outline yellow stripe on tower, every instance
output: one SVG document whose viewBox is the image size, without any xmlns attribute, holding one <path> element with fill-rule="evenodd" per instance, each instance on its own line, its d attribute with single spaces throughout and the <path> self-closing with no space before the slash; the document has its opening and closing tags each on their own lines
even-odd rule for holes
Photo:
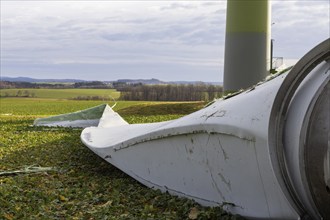
<svg viewBox="0 0 330 220">
<path fill-rule="evenodd" d="M 228 0 L 227 5 L 227 15 L 226 28 L 226 32 L 260 32 L 265 33 L 269 31 L 270 15 L 269 10 L 270 9 L 268 0 Z"/>
</svg>

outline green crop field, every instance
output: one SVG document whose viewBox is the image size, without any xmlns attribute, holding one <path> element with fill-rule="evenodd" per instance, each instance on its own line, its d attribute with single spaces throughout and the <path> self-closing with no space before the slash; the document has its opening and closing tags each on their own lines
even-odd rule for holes
<svg viewBox="0 0 330 220">
<path fill-rule="evenodd" d="M 120 92 L 119 92 L 114 89 L 1 89 L 0 92 L 0 96 L 3 97 L 28 96 L 36 98 L 57 99 L 71 99 L 76 98 L 79 96 L 85 96 L 83 97 L 92 96 L 98 96 L 113 99 L 111 98 L 118 99 L 120 95 Z"/>
<path fill-rule="evenodd" d="M 223 211 L 221 207 L 203 207 L 190 200 L 181 198 L 147 188 L 100 158 L 92 152 L 80 142 L 81 129 L 34 127 L 32 125 L 35 118 L 71 112 L 99 105 L 103 101 L 77 101 L 28 98 L 0 98 L 0 219 L 91 219 L 241 219 L 241 217 L 230 215 Z M 164 102 L 118 102 L 115 108 L 129 123 L 141 123 L 167 120 L 180 117 L 203 107 L 205 103 L 199 102 L 182 103 Z M 109 102 L 110 106 L 115 103 Z"/>
<path fill-rule="evenodd" d="M 0 98 L 0 114 L 4 114 L 9 115 L 7 114 L 18 115 L 54 115 L 67 113 L 76 111 L 88 108 L 105 103 L 108 103 L 111 107 L 116 103 L 113 101 L 86 101 L 68 100 L 64 99 L 62 100 L 50 99 L 28 98 Z M 149 102 L 122 101 L 118 101 L 114 109 L 116 111 L 121 109 L 126 108 L 132 105 L 147 103 L 151 103 Z"/>
</svg>

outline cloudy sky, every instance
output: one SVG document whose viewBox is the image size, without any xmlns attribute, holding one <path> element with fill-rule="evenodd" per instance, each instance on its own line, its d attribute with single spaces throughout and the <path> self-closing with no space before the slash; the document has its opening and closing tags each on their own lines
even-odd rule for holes
<svg viewBox="0 0 330 220">
<path fill-rule="evenodd" d="M 1 0 L 1 76 L 8 76 L 12 77 L 23 76 L 37 78 L 70 78 L 90 80 L 113 80 L 127 78 L 135 79 L 140 78 L 155 78 L 167 81 L 183 80 L 190 81 L 199 80 L 203 81 L 222 82 L 223 76 L 226 1 L 222 0 L 214 1 L 61 1 L 17 1 Z M 329 37 L 329 0 L 273 0 L 272 5 L 272 36 L 274 40 L 274 56 L 281 56 L 289 64 L 297 60 L 317 44 Z"/>
</svg>

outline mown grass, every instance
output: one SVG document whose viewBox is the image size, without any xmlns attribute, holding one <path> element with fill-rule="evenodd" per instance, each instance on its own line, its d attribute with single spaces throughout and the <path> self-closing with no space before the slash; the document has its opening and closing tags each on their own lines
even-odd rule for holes
<svg viewBox="0 0 330 220">
<path fill-rule="evenodd" d="M 40 115 L 46 115 L 64 113 L 72 109 L 79 110 L 84 106 L 91 107 L 99 103 L 93 102 L 69 101 L 71 102 L 45 100 L 38 102 L 16 102 L 9 99 L 0 99 L 1 103 L 0 125 L 0 171 L 18 170 L 28 166 L 53 167 L 52 171 L 36 173 L 0 176 L 0 219 L 136 219 L 239 219 L 240 217 L 228 215 L 220 207 L 210 208 L 201 206 L 190 200 L 181 198 L 147 188 L 100 158 L 93 153 L 81 143 L 79 137 L 82 129 L 32 127 L 33 120 Z M 149 121 L 159 121 L 173 119 L 201 107 L 203 103 L 157 103 L 123 102 L 115 106 L 122 111 L 125 120 L 138 123 Z M 177 109 L 169 114 L 164 113 L 169 109 Z M 153 115 L 155 111 L 162 114 Z M 142 107 L 144 114 L 140 113 Z M 46 108 L 39 109 L 42 105 Z M 24 107 L 24 111 L 18 108 Z M 3 115 L 10 113 L 14 115 Z"/>
<path fill-rule="evenodd" d="M 24 95 L 24 93 L 26 90 L 31 97 L 34 94 L 33 96 L 36 98 L 57 99 L 71 99 L 75 98 L 79 96 L 95 96 L 106 97 L 111 99 L 113 98 L 118 99 L 120 95 L 120 92 L 119 92 L 114 89 L 1 89 L 0 91 L 0 95 L 1 97 L 10 96 L 16 96 L 19 90 L 21 92 L 20 96 Z"/>
</svg>

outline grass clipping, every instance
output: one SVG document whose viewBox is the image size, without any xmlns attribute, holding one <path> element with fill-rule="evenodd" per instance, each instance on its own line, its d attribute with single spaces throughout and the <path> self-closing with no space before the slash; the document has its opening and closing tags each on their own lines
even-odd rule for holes
<svg viewBox="0 0 330 220">
<path fill-rule="evenodd" d="M 39 173 L 43 173 L 51 171 L 58 171 L 53 167 L 43 167 L 31 165 L 32 166 L 27 166 L 22 169 L 16 170 L 2 171 L 0 172 L 0 176 L 9 176 L 23 174 Z"/>
</svg>

